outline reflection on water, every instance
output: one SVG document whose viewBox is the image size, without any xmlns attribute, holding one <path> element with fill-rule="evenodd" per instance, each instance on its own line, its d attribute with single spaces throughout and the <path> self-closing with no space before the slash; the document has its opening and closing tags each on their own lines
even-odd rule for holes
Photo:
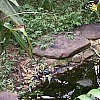
<svg viewBox="0 0 100 100">
<path fill-rule="evenodd" d="M 99 63 L 95 64 L 94 67 L 96 76 L 97 82 L 100 88 L 100 60 Z"/>
<path fill-rule="evenodd" d="M 56 99 L 59 98 L 60 98 L 60 100 L 64 99 L 65 97 L 68 100 L 72 100 L 76 97 L 82 94 L 86 93 L 90 90 L 94 88 L 98 88 L 100 80 L 99 81 L 100 77 L 99 79 L 100 76 L 98 75 L 99 73 L 99 65 L 94 65 L 93 61 L 89 62 L 87 62 L 83 64 L 84 65 L 77 67 L 79 68 L 75 68 L 72 70 L 70 70 L 62 74 L 58 74 L 55 78 L 54 77 L 49 85 L 49 82 L 48 81 L 44 83 L 44 84 L 41 88 L 40 90 L 43 91 L 44 94 L 42 95 L 47 96 L 55 97 Z"/>
</svg>

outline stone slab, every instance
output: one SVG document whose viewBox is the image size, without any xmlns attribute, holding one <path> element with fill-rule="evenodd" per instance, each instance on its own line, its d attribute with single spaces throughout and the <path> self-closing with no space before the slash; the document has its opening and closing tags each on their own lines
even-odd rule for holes
<svg viewBox="0 0 100 100">
<path fill-rule="evenodd" d="M 40 50 L 42 49 L 38 46 L 33 49 L 33 53 L 36 55 L 44 57 L 52 58 L 57 59 L 66 58 L 71 56 L 79 52 L 84 48 L 86 48 L 90 46 L 90 44 L 89 40 L 88 40 L 85 38 L 81 36 L 75 36 L 73 40 L 69 39 L 70 38 L 63 36 L 65 35 L 59 35 L 55 36 L 56 38 L 56 40 L 54 42 L 52 47 L 48 47 L 48 48 L 44 50 Z"/>
<path fill-rule="evenodd" d="M 98 39 L 100 39 L 100 23 L 95 23 L 97 24 L 92 24 L 84 25 L 76 29 L 75 29 L 74 33 L 79 35 L 83 35 L 81 36 L 91 40 Z"/>
</svg>

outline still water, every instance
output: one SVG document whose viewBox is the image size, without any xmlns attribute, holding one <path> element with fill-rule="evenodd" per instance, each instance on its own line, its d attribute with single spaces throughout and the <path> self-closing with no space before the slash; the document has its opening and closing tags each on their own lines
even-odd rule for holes
<svg viewBox="0 0 100 100">
<path fill-rule="evenodd" d="M 84 94 L 88 92 L 90 90 L 94 88 L 98 88 L 99 86 L 99 72 L 100 71 L 96 72 L 97 70 L 97 66 L 99 67 L 99 63 L 98 65 L 93 64 L 95 63 L 91 61 L 88 62 L 88 61 L 83 64 L 84 65 L 78 66 L 78 68 L 73 68 L 73 70 L 69 70 L 61 74 L 57 74 L 56 77 L 53 78 L 50 83 L 48 81 L 44 83 L 42 87 L 41 86 L 40 91 L 44 92 L 43 93 L 43 97 L 41 98 L 45 98 L 42 100 L 50 100 L 51 97 L 51 100 L 55 99 L 56 100 L 72 100 L 76 97 L 82 94 Z"/>
<path fill-rule="evenodd" d="M 96 88 L 100 87 L 100 78 L 99 71 L 100 73 L 99 67 L 100 63 L 96 63 L 93 61 L 87 61 L 81 65 L 78 66 L 73 68 L 73 69 L 68 68 L 68 66 L 60 67 L 62 66 L 58 67 L 61 68 L 56 71 L 59 72 L 55 74 L 51 80 L 50 82 L 48 79 L 43 83 L 43 84 L 38 87 L 35 93 L 37 95 L 34 95 L 33 91 L 31 94 L 31 98 L 26 100 L 74 100 L 74 98 L 82 94 L 85 94 L 90 90 L 94 88 Z M 25 94 L 29 97 L 30 92 L 29 94 Z M 67 68 L 67 71 L 64 72 L 64 70 L 66 70 Z M 63 67 L 63 71 L 62 69 Z"/>
</svg>

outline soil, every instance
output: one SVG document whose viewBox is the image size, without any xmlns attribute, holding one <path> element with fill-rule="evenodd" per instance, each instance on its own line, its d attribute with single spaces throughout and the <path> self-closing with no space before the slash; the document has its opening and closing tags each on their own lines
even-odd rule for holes
<svg viewBox="0 0 100 100">
<path fill-rule="evenodd" d="M 54 73 L 54 69 L 52 67 L 48 67 L 47 64 L 42 62 L 40 57 L 34 56 L 34 59 L 30 59 L 30 56 L 29 58 L 28 53 L 23 53 L 25 54 L 21 56 L 19 52 L 18 48 L 15 47 L 17 46 L 11 45 L 7 48 L 6 52 L 7 60 L 10 61 L 14 61 L 14 66 L 12 67 L 10 75 L 9 74 L 9 79 L 13 79 L 14 81 L 15 87 L 15 91 L 19 92 L 20 91 L 24 90 L 25 91 L 29 91 L 30 85 L 32 82 L 31 88 L 34 89 L 44 81 L 44 77 L 50 73 Z"/>
</svg>

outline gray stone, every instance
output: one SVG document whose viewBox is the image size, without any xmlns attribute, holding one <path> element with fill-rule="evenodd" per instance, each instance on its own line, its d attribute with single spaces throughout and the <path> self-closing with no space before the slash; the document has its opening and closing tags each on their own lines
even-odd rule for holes
<svg viewBox="0 0 100 100">
<path fill-rule="evenodd" d="M 74 36 L 76 37 L 72 40 L 67 37 L 66 37 L 62 35 L 57 35 L 56 38 L 55 42 L 54 40 L 54 45 L 52 47 L 48 47 L 48 48 L 44 50 L 40 50 L 42 49 L 38 46 L 33 49 L 33 53 L 39 56 L 41 56 L 45 57 L 58 59 L 62 58 L 66 58 L 75 54 L 81 51 L 81 50 L 90 46 L 90 42 L 85 38 L 81 36 Z"/>
<path fill-rule="evenodd" d="M 13 93 L 6 91 L 4 92 L 0 92 L 0 100 L 18 100 L 17 95 Z"/>
<path fill-rule="evenodd" d="M 81 36 L 91 40 L 94 39 L 100 39 L 100 23 L 96 23 L 98 24 L 92 24 L 84 25 L 79 28 L 75 29 L 74 33 L 79 35 L 83 35 Z"/>
</svg>

